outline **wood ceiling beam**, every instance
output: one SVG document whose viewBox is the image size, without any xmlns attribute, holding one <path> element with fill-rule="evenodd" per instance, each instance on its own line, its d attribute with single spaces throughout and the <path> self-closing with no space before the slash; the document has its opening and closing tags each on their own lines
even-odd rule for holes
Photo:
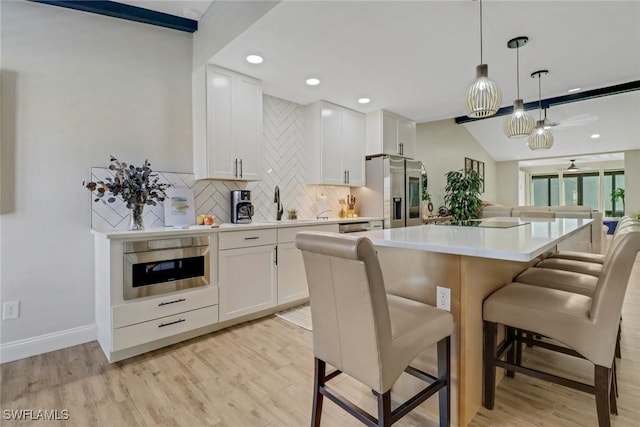
<svg viewBox="0 0 640 427">
<path fill-rule="evenodd" d="M 546 99 L 542 99 L 541 104 L 543 109 L 556 105 L 564 104 L 617 94 L 640 90 L 640 80 L 629 82 L 611 86 L 574 93 Z M 461 124 L 494 117 L 512 114 L 513 110 L 513 105 L 500 108 L 494 116 L 480 119 L 470 118 L 467 116 L 460 116 L 455 118 L 456 124 Z M 524 110 L 535 110 L 539 108 L 539 101 L 533 101 L 524 104 Z"/>
<path fill-rule="evenodd" d="M 181 31 L 192 33 L 198 30 L 198 22 L 194 20 L 160 12 L 120 3 L 113 1 L 107 1 L 47 0 L 29 0 L 29 1 L 98 14 L 122 19 L 154 25 Z"/>
</svg>

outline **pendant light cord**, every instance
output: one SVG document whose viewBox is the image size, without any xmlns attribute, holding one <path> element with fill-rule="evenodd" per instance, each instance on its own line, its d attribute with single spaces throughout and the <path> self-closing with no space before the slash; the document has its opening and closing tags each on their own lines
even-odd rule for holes
<svg viewBox="0 0 640 427">
<path fill-rule="evenodd" d="M 480 64 L 483 64 L 483 25 L 482 6 L 482 0 L 479 0 L 480 4 L 480 54 L 481 52 Z"/>
<path fill-rule="evenodd" d="M 516 48 L 517 58 L 517 99 L 520 99 L 519 90 L 519 46 L 518 44 Z"/>
<path fill-rule="evenodd" d="M 539 112 L 539 119 L 542 120 L 542 115 L 541 98 L 541 74 L 538 74 L 539 82 L 539 107 L 540 111 Z"/>
</svg>

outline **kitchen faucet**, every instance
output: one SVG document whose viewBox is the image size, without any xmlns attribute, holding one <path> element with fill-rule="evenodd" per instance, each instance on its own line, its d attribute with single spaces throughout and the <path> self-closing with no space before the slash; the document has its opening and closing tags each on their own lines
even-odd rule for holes
<svg viewBox="0 0 640 427">
<path fill-rule="evenodd" d="M 283 206 L 280 199 L 280 191 L 278 186 L 275 187 L 274 202 L 278 205 L 276 206 L 277 210 L 277 218 L 276 218 L 278 221 L 282 219 L 283 211 Z"/>
</svg>

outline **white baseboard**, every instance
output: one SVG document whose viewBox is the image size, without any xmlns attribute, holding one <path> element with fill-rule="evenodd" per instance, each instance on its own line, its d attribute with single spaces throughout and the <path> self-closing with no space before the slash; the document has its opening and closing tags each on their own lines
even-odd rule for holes
<svg viewBox="0 0 640 427">
<path fill-rule="evenodd" d="M 97 328 L 96 323 L 79 327 L 56 332 L 2 344 L 0 344 L 0 363 L 5 363 L 73 346 L 92 341 L 97 339 Z"/>
</svg>

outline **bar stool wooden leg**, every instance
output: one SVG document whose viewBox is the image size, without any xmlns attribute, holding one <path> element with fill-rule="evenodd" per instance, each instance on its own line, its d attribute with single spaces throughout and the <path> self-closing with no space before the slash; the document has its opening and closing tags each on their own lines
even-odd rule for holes
<svg viewBox="0 0 640 427">
<path fill-rule="evenodd" d="M 595 365 L 594 379 L 595 387 L 595 394 L 598 422 L 598 427 L 610 427 L 610 387 L 611 369 L 599 365 Z"/>
<path fill-rule="evenodd" d="M 506 361 L 511 364 L 514 364 L 517 357 L 517 343 L 515 339 L 516 332 L 514 327 L 506 326 L 505 342 L 506 342 L 508 346 L 511 342 L 511 347 L 507 354 Z M 506 376 L 510 378 L 515 378 L 515 372 L 507 369 L 506 372 Z"/>
<path fill-rule="evenodd" d="M 618 330 L 616 344 L 615 353 L 615 357 L 617 358 L 621 358 L 621 349 L 620 345 L 621 333 L 621 325 L 619 325 L 619 329 Z"/>
<path fill-rule="evenodd" d="M 323 395 L 320 391 L 320 387 L 324 385 L 326 370 L 326 363 L 318 358 L 314 358 L 315 362 L 314 390 L 313 407 L 312 412 L 311 427 L 320 427 L 322 411 L 323 401 Z"/>
<path fill-rule="evenodd" d="M 494 408 L 495 398 L 495 383 L 496 369 L 495 360 L 497 353 L 496 340 L 497 342 L 497 323 L 486 321 L 484 323 L 484 346 L 483 350 L 484 376 L 483 406 L 488 409 L 492 410 Z"/>
<path fill-rule="evenodd" d="M 377 394 L 378 408 L 378 427 L 387 427 L 391 426 L 392 421 L 391 410 L 391 405 L 390 390 L 385 393 L 381 394 Z"/>
<path fill-rule="evenodd" d="M 446 387 L 442 388 L 438 393 L 439 407 L 439 418 L 441 427 L 448 427 L 450 424 L 450 389 L 451 385 L 450 374 L 450 337 L 447 337 L 437 343 L 438 371 L 438 378 L 446 380 Z"/>
<path fill-rule="evenodd" d="M 516 351 L 515 364 L 520 366 L 521 364 L 522 366 L 522 350 L 523 352 L 522 341 L 523 335 L 522 331 L 518 329 L 516 332 Z"/>
</svg>

